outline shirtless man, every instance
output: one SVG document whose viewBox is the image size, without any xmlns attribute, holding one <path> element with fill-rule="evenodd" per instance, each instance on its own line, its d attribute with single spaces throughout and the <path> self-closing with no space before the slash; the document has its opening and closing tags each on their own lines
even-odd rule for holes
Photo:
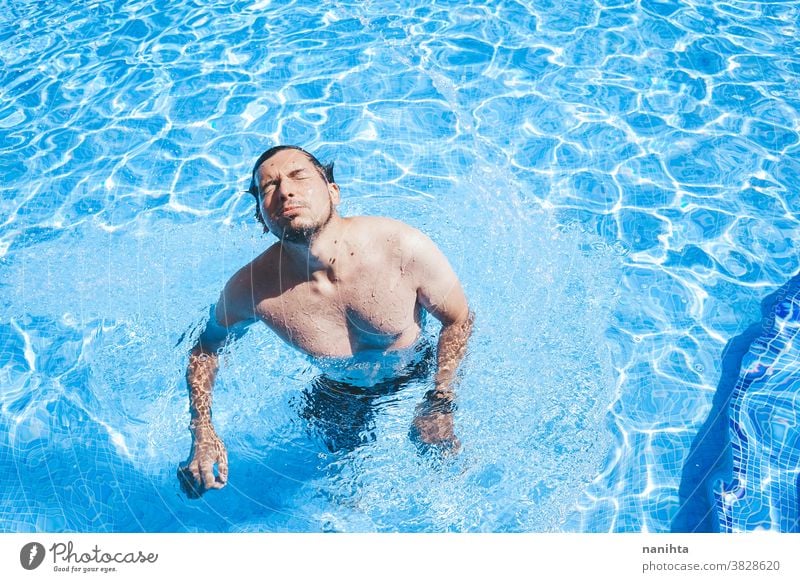
<svg viewBox="0 0 800 582">
<path fill-rule="evenodd" d="M 425 407 L 413 423 L 421 442 L 457 451 L 459 444 L 453 432 L 452 404 L 455 372 L 464 355 L 473 320 L 458 278 L 437 246 L 421 232 L 399 221 L 377 217 L 340 217 L 336 211 L 341 191 L 333 179 L 333 166 L 323 166 L 311 154 L 293 146 L 278 146 L 262 154 L 254 167 L 250 191 L 256 199 L 256 218 L 280 240 L 232 276 L 223 290 L 207 324 L 190 355 L 187 377 L 190 393 L 192 452 L 183 474 L 198 490 L 223 488 L 228 478 L 227 453 L 211 422 L 211 393 L 218 366 L 218 352 L 230 338 L 239 336 L 253 322 L 262 321 L 287 343 L 312 356 L 350 357 L 367 351 L 388 352 L 410 347 L 420 338 L 423 307 L 442 323 L 438 344 L 435 387 L 427 399 L 437 405 Z"/>
</svg>

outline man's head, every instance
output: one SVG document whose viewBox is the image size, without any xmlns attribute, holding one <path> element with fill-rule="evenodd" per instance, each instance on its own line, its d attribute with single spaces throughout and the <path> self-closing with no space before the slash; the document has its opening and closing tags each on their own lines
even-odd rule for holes
<svg viewBox="0 0 800 582">
<path fill-rule="evenodd" d="M 335 214 L 335 206 L 339 200 L 339 188 L 333 178 L 333 163 L 324 166 L 311 154 L 296 146 L 276 146 L 262 153 L 254 165 L 249 192 L 256 198 L 256 217 L 262 225 L 280 239 L 292 242 L 306 241 L 329 222 Z"/>
</svg>

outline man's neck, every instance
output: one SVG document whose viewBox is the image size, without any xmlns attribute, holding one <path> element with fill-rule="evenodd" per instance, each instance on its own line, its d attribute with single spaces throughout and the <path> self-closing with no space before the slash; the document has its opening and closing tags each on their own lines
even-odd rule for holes
<svg viewBox="0 0 800 582">
<path fill-rule="evenodd" d="M 337 270 L 336 258 L 340 250 L 344 233 L 344 220 L 335 214 L 324 226 L 307 241 L 297 242 L 284 241 L 281 243 L 284 256 L 291 264 L 294 270 L 300 273 L 306 273 L 310 279 L 314 273 L 321 271 L 335 272 Z"/>
</svg>

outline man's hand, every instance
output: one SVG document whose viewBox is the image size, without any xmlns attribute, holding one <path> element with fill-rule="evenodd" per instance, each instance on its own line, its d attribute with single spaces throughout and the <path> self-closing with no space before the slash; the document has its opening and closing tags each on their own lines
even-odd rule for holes
<svg viewBox="0 0 800 582">
<path fill-rule="evenodd" d="M 460 452 L 461 444 L 454 432 L 453 417 L 452 413 L 431 413 L 417 416 L 414 421 L 414 426 L 420 442 L 425 445 L 437 448 L 445 452 L 454 454 Z"/>
<path fill-rule="evenodd" d="M 178 475 L 183 491 L 191 498 L 197 498 L 210 489 L 221 489 L 227 483 L 228 471 L 227 451 L 222 441 L 217 435 L 213 427 L 210 425 L 203 427 L 194 428 L 192 451 L 187 465 L 179 467 Z M 218 476 L 214 474 L 214 464 L 217 464 Z"/>
<path fill-rule="evenodd" d="M 416 439 L 427 448 L 434 448 L 446 454 L 457 454 L 461 448 L 461 444 L 454 431 L 453 416 L 453 395 L 451 391 L 433 390 L 425 395 L 425 400 L 417 409 L 417 414 L 413 422 L 413 432 Z"/>
</svg>

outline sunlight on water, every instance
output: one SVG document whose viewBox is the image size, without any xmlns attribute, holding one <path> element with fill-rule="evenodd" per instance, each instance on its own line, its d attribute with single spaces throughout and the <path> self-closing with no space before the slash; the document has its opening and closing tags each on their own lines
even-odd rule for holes
<svg viewBox="0 0 800 582">
<path fill-rule="evenodd" d="M 760 304 L 800 268 L 796 243 L 800 160 L 797 7 L 794 3 L 620 2 L 380 2 L 186 4 L 154 2 L 121 6 L 13 3 L 2 16 L 15 32 L 0 36 L 0 132 L 6 171 L 0 189 L 0 498 L 4 530 L 157 531 L 276 530 L 667 531 L 679 508 L 679 484 L 692 443 L 715 405 L 726 344 L 761 319 Z M 310 410 L 340 410 L 308 395 L 320 371 L 264 329 L 253 329 L 226 353 L 215 396 L 215 420 L 231 452 L 231 483 L 196 503 L 180 497 L 174 472 L 190 450 L 184 361 L 192 339 L 229 275 L 271 243 L 254 222 L 247 175 L 257 154 L 275 143 L 298 143 L 336 165 L 344 215 L 390 215 L 423 230 L 443 249 L 459 275 L 478 319 L 461 383 L 456 421 L 464 453 L 444 463 L 420 455 L 407 434 L 426 379 L 347 411 L 364 422 L 332 416 L 328 424 L 352 427 L 335 438 L 358 446 L 332 453 Z M 787 475 L 793 427 L 789 381 L 756 387 L 723 432 L 750 445 L 739 468 L 770 466 L 771 474 Z M 758 509 L 739 502 L 735 527 L 791 530 L 797 492 L 778 479 Z M 792 350 L 773 353 L 776 368 L 792 370 Z M 721 505 L 714 518 L 722 528 L 732 524 Z M 745 492 L 732 473 L 723 485 Z M 425 332 L 435 341 L 436 325 L 429 320 Z"/>
</svg>

